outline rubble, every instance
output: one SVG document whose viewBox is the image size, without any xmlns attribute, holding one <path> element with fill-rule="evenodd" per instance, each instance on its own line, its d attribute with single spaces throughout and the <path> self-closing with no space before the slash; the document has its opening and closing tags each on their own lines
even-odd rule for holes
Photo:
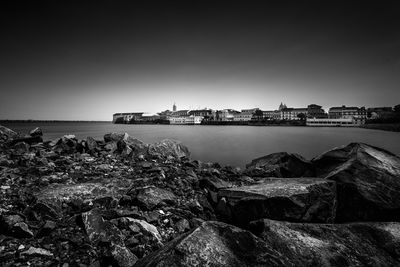
<svg viewBox="0 0 400 267">
<path fill-rule="evenodd" d="M 290 248 L 291 240 L 269 239 L 266 233 L 276 234 L 303 230 L 303 241 L 325 238 L 335 240 L 338 254 L 329 254 L 328 250 L 314 250 L 326 253 L 320 258 L 307 257 L 327 266 L 339 266 L 343 262 L 355 267 L 360 261 L 342 261 L 342 257 L 351 257 L 352 251 L 349 247 L 341 253 L 342 243 L 348 233 L 355 245 L 360 244 L 357 256 L 364 265 L 379 265 L 375 260 L 367 261 L 369 251 L 375 251 L 377 260 L 397 253 L 398 241 L 390 236 L 399 237 L 398 225 L 387 220 L 399 221 L 400 194 L 398 188 L 400 159 L 388 152 L 362 144 L 352 144 L 348 147 L 334 150 L 308 162 L 299 155 L 278 153 L 255 160 L 244 170 L 214 163 L 204 163 L 191 159 L 188 149 L 178 141 L 166 140 L 153 144 L 146 144 L 125 133 L 112 133 L 104 135 L 104 140 L 96 140 L 90 137 L 80 141 L 73 135 L 65 135 L 53 141 L 43 141 L 41 128 L 33 129 L 28 136 L 0 126 L 0 246 L 0 262 L 6 266 L 167 266 L 196 266 L 207 264 L 214 266 L 252 266 L 256 265 L 287 266 L 308 265 L 308 259 L 293 252 L 285 254 Z M 352 226 L 341 226 L 329 223 L 366 220 L 385 221 L 375 225 L 359 224 Z M 398 258 L 387 258 L 387 263 L 398 265 Z M 314 255 L 313 249 L 303 246 L 307 253 Z M 275 247 L 277 241 L 283 247 Z M 385 236 L 377 238 L 381 232 Z"/>
</svg>

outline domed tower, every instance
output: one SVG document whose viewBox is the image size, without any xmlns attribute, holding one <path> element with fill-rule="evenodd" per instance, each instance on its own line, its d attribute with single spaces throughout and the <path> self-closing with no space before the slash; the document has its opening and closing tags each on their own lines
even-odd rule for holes
<svg viewBox="0 0 400 267">
<path fill-rule="evenodd" d="M 279 110 L 281 110 L 287 108 L 287 106 L 281 102 L 280 107 L 279 105 Z"/>
<path fill-rule="evenodd" d="M 175 103 L 173 105 L 173 110 L 174 112 L 177 111 L 177 107 Z"/>
</svg>

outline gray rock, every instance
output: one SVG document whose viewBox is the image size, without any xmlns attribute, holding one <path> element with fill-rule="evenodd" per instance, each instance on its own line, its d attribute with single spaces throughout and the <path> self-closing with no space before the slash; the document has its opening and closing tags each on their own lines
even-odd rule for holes
<svg viewBox="0 0 400 267">
<path fill-rule="evenodd" d="M 221 189 L 218 193 L 218 199 L 225 198 L 227 203 L 225 205 L 228 210 L 223 214 L 231 214 L 231 218 L 224 218 L 240 226 L 245 226 L 251 221 L 262 218 L 267 218 L 279 220 L 310 222 L 333 222 L 335 217 L 336 205 L 336 187 L 334 182 L 318 178 L 265 178 L 257 184 L 233 188 Z"/>
<path fill-rule="evenodd" d="M 338 222 L 363 221 L 400 221 L 400 157 L 382 149 L 359 143 L 352 143 L 347 146 L 336 148 L 321 155 L 313 160 L 318 176 L 337 182 L 338 205 L 336 218 Z"/>
<path fill-rule="evenodd" d="M 6 127 L 0 125 L 0 143 L 6 142 L 18 137 L 18 134 L 12 130 Z"/>
<path fill-rule="evenodd" d="M 160 188 L 152 186 L 147 186 L 149 187 L 144 187 L 138 190 L 136 197 L 137 204 L 144 208 L 148 210 L 151 210 L 158 206 L 161 206 L 167 204 L 171 204 L 173 205 L 176 201 L 176 197 L 172 192 L 165 189 Z"/>
<path fill-rule="evenodd" d="M 233 226 L 219 222 L 206 222 L 194 230 L 172 241 L 159 250 L 138 261 L 135 266 L 231 266 L 294 266 L 285 255 L 278 253 L 273 247 L 268 245 L 263 241 L 249 232 Z"/>
<path fill-rule="evenodd" d="M 36 128 L 30 131 L 29 134 L 29 135 L 33 137 L 38 136 L 43 136 L 43 133 L 41 128 L 37 127 Z"/>
<path fill-rule="evenodd" d="M 19 238 L 30 238 L 34 236 L 33 232 L 29 229 L 29 226 L 25 223 L 23 218 L 21 216 L 17 215 L 8 215 L 4 216 L 1 216 L 0 221 L 0 233 L 3 233 L 7 235 Z"/>
<path fill-rule="evenodd" d="M 178 160 L 184 157 L 188 158 L 190 157 L 190 153 L 187 147 L 180 143 L 180 142 L 173 140 L 166 139 L 156 143 L 152 144 L 150 144 L 148 148 L 148 152 L 151 156 L 159 158 L 166 158 L 170 157 Z"/>
<path fill-rule="evenodd" d="M 90 137 L 87 137 L 86 140 L 85 144 L 86 146 L 87 151 L 91 151 L 91 152 L 95 150 L 98 146 L 97 142 L 94 138 Z"/>
<path fill-rule="evenodd" d="M 252 160 L 252 162 L 246 165 L 246 169 L 244 173 L 250 176 L 267 177 L 287 178 L 304 177 L 314 177 L 314 172 L 312 164 L 308 160 L 304 159 L 301 155 L 284 152 L 275 153 L 262 157 Z"/>
<path fill-rule="evenodd" d="M 21 255 L 36 256 L 49 257 L 53 257 L 53 253 L 45 249 L 33 247 L 30 247 L 28 250 L 21 252 Z"/>
<path fill-rule="evenodd" d="M 120 133 L 112 132 L 114 133 L 109 133 L 104 135 L 104 140 L 106 143 L 111 142 L 117 142 L 126 138 L 128 138 L 129 135 L 126 133 Z"/>
<path fill-rule="evenodd" d="M 289 258 L 292 263 L 296 266 L 393 266 L 400 266 L 400 224 L 391 222 L 385 223 L 364 223 L 342 224 L 315 224 L 282 222 L 265 219 L 250 223 L 250 229 L 265 241 L 269 245 L 274 247 L 276 251 Z"/>
<path fill-rule="evenodd" d="M 112 256 L 119 266 L 124 267 L 129 267 L 134 265 L 137 261 L 137 257 L 125 246 L 123 234 L 121 232 L 115 225 L 108 221 L 106 221 L 102 218 L 100 210 L 96 209 L 91 210 L 82 214 L 82 220 L 84 224 L 86 232 L 91 242 L 96 245 L 101 242 L 110 244 L 109 251 Z"/>
</svg>

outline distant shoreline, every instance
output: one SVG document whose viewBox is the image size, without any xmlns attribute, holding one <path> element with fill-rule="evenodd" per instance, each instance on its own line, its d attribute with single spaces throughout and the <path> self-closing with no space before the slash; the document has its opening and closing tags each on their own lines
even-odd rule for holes
<svg viewBox="0 0 400 267">
<path fill-rule="evenodd" d="M 38 123 L 36 122 L 43 123 L 53 123 L 57 122 L 70 123 L 97 123 L 102 122 L 106 123 L 110 123 L 113 121 L 105 121 L 87 120 L 0 120 L 0 123 Z"/>
</svg>

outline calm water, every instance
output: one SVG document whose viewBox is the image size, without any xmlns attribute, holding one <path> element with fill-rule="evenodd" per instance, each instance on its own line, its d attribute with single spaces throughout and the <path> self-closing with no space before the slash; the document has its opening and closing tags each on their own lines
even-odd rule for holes
<svg viewBox="0 0 400 267">
<path fill-rule="evenodd" d="M 334 147 L 354 142 L 363 142 L 383 148 L 400 155 L 400 133 L 382 131 L 357 128 L 283 127 L 232 126 L 199 126 L 155 125 L 117 125 L 107 122 L 101 123 L 72 122 L 68 123 L 15 123 L 3 125 L 20 132 L 27 132 L 39 125 L 43 130 L 45 140 L 52 140 L 66 134 L 75 134 L 79 140 L 91 136 L 100 140 L 108 132 L 125 132 L 147 143 L 152 143 L 167 138 L 181 141 L 191 150 L 192 158 L 207 162 L 218 162 L 224 165 L 230 165 L 242 167 L 253 159 L 270 153 L 284 151 L 298 153 L 309 159 Z"/>
</svg>

